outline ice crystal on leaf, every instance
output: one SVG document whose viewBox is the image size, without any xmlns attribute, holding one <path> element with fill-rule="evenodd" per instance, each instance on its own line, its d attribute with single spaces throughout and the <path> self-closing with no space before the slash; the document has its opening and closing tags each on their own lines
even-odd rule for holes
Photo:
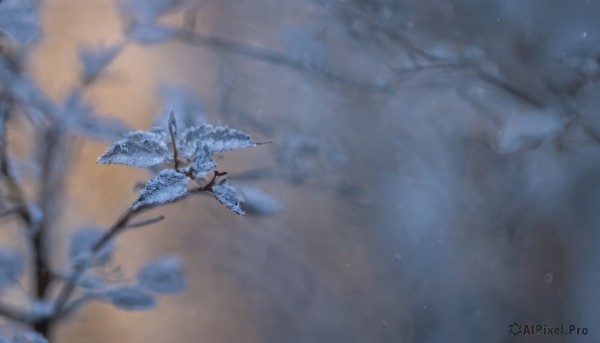
<svg viewBox="0 0 600 343">
<path fill-rule="evenodd" d="M 163 134 L 153 132 L 137 131 L 133 131 L 126 134 L 125 138 L 114 143 L 98 160 L 99 163 L 110 164 L 120 164 L 138 167 L 149 167 L 165 163 L 168 159 L 170 153 Z"/>
<path fill-rule="evenodd" d="M 174 201 L 188 194 L 187 186 L 189 179 L 187 176 L 172 169 L 166 169 L 162 171 L 155 177 L 148 181 L 141 192 L 139 197 L 133 205 L 132 209 L 137 210 L 143 208 L 147 208 L 159 205 L 163 205 Z"/>
<path fill-rule="evenodd" d="M 222 152 L 237 149 L 252 147 L 257 145 L 251 139 L 249 135 L 241 131 L 229 128 L 228 126 L 213 126 L 209 124 L 188 128 L 179 136 L 178 144 L 181 156 L 192 157 L 196 150 L 196 145 L 198 141 L 210 148 L 213 153 Z"/>
<path fill-rule="evenodd" d="M 218 185 L 215 185 L 212 189 L 215 196 L 218 201 L 234 212 L 240 215 L 244 215 L 247 213 L 241 208 L 241 204 L 244 200 L 234 187 L 227 180 Z"/>
<path fill-rule="evenodd" d="M 194 179 L 198 180 L 206 176 L 210 171 L 214 169 L 217 165 L 212 156 L 212 152 L 208 146 L 203 144 L 199 144 L 194 155 L 194 159 L 192 165 L 188 168 L 188 172 L 194 177 Z"/>
</svg>

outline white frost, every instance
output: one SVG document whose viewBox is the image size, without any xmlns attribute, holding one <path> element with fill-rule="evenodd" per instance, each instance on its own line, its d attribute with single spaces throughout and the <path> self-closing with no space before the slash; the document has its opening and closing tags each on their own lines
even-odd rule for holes
<svg viewBox="0 0 600 343">
<path fill-rule="evenodd" d="M 249 135 L 241 131 L 229 128 L 228 126 L 214 126 L 207 124 L 200 126 L 189 128 L 182 133 L 178 141 L 179 151 L 183 157 L 191 158 L 196 150 L 196 144 L 204 144 L 208 146 L 213 153 L 222 152 L 237 149 L 252 147 L 256 145 L 251 139 Z"/>
<path fill-rule="evenodd" d="M 215 185 L 212 190 L 217 200 L 231 210 L 236 213 L 240 215 L 244 215 L 247 213 L 241 208 L 241 204 L 244 200 L 243 198 L 231 184 L 227 181 L 226 181 L 218 185 Z"/>
<path fill-rule="evenodd" d="M 110 164 L 120 164 L 138 167 L 149 167 L 165 163 L 168 159 L 170 153 L 165 140 L 164 135 L 155 132 L 133 131 L 126 134 L 125 138 L 116 142 L 98 159 L 97 163 Z"/>
<path fill-rule="evenodd" d="M 172 169 L 165 169 L 158 174 L 158 175 L 147 182 L 139 197 L 133 205 L 132 208 L 135 210 L 166 204 L 175 201 L 189 193 L 187 187 L 189 180 L 187 176 Z"/>
<path fill-rule="evenodd" d="M 210 171 L 216 168 L 217 164 L 212 157 L 212 153 L 210 149 L 207 145 L 199 145 L 196 150 L 194 156 L 194 160 L 192 164 L 188 170 L 193 176 L 196 180 L 204 178 Z"/>
</svg>

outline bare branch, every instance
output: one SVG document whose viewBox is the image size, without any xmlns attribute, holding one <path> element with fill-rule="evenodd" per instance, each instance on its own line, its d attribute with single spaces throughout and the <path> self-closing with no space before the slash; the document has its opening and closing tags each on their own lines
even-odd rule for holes
<svg viewBox="0 0 600 343">
<path fill-rule="evenodd" d="M 133 223 L 127 225 L 126 227 L 129 228 L 136 228 L 153 224 L 163 220 L 165 217 L 161 215 L 161 216 L 151 218 L 143 220 Z"/>
<path fill-rule="evenodd" d="M 54 319 L 61 316 L 72 293 L 75 290 L 77 283 L 89 266 L 89 260 L 82 260 L 73 267 L 73 272 L 61 290 L 55 302 L 55 309 L 56 317 Z M 117 235 L 125 229 L 132 218 L 141 212 L 132 210 L 130 207 L 117 221 L 113 226 L 109 228 L 101 238 L 94 244 L 90 250 L 90 254 L 93 255 L 99 251 Z"/>
</svg>

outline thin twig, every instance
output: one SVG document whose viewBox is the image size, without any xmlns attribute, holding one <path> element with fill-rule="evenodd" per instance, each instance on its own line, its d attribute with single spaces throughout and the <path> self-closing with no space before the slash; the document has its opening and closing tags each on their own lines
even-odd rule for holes
<svg viewBox="0 0 600 343">
<path fill-rule="evenodd" d="M 217 177 L 220 177 L 228 174 L 225 172 L 214 171 L 213 177 L 211 179 L 205 186 L 200 189 L 203 191 L 211 191 L 216 181 Z"/>
<path fill-rule="evenodd" d="M 126 227 L 129 228 L 136 228 L 153 224 L 163 220 L 165 217 L 161 215 L 162 216 L 159 216 L 143 220 L 133 223 L 127 225 Z"/>
<path fill-rule="evenodd" d="M 179 171 L 179 165 L 178 150 L 176 142 L 177 131 L 175 119 L 174 115 L 174 111 L 175 110 L 171 109 L 169 115 L 168 127 L 172 145 L 173 147 L 174 162 L 174 166 L 175 170 Z"/>
<path fill-rule="evenodd" d="M 57 319 L 61 316 L 68 301 L 72 293 L 75 289 L 78 281 L 87 269 L 89 265 L 89 260 L 82 260 L 73 267 L 73 271 L 70 277 L 64 285 L 56 299 L 54 307 L 55 315 L 53 319 Z M 97 253 L 118 234 L 126 228 L 131 219 L 141 212 L 129 208 L 104 234 L 92 247 L 90 250 L 91 257 Z"/>
</svg>

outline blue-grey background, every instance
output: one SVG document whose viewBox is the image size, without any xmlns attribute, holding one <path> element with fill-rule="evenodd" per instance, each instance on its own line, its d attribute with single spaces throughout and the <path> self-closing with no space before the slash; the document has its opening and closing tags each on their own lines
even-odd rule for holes
<svg viewBox="0 0 600 343">
<path fill-rule="evenodd" d="M 363 0 L 201 0 L 196 31 L 273 50 L 302 61 L 300 70 L 209 47 L 193 47 L 176 42 L 146 48 L 130 47 L 110 66 L 110 75 L 88 92 L 100 112 L 120 118 L 135 128 L 148 129 L 160 107 L 158 85 L 166 83 L 189 87 L 202 103 L 210 121 L 227 123 L 273 144 L 227 154 L 221 164 L 241 181 L 265 189 L 284 205 L 284 210 L 274 216 L 239 218 L 212 201 L 199 197 L 154 211 L 167 217 L 159 224 L 122 235 L 114 268 L 126 277 L 151 256 L 182 252 L 190 285 L 183 295 L 162 298 L 156 310 L 138 313 L 121 312 L 101 303 L 88 307 L 57 332 L 61 342 L 266 342 L 270 343 L 353 342 L 593 342 L 598 340 L 600 261 L 599 245 L 600 181 L 598 77 L 600 56 L 600 3 L 593 0 Z M 121 38 L 119 16 L 112 1 L 48 0 L 44 6 L 44 40 L 35 54 L 32 70 L 49 94 L 60 99 L 75 83 L 78 69 L 76 49 L 82 43 L 113 42 Z M 87 140 L 81 144 L 69 179 L 66 211 L 53 235 L 55 251 L 61 251 L 71 231 L 83 224 L 109 225 L 136 196 L 133 185 L 149 175 L 128 167 L 96 165 L 95 161 L 107 144 Z M 588 336 L 510 336 L 508 326 L 513 322 L 549 325 L 572 324 L 589 328 Z M 167 21 L 178 24 L 181 15 L 172 15 Z"/>
</svg>

